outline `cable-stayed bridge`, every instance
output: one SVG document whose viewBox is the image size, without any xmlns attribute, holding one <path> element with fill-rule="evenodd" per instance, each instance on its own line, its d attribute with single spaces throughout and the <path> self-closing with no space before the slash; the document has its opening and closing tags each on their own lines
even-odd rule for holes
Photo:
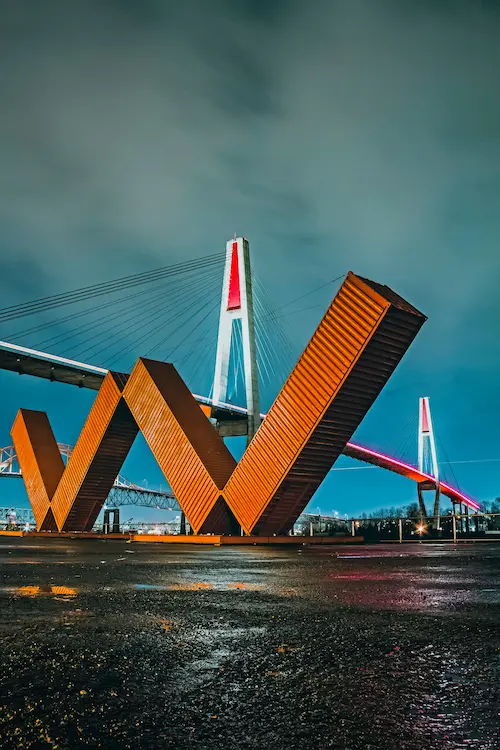
<svg viewBox="0 0 500 750">
<path fill-rule="evenodd" d="M 99 389 L 109 369 L 129 372 L 137 356 L 153 357 L 174 363 L 191 389 L 196 399 L 222 437 L 246 436 L 249 443 L 267 416 L 260 404 L 269 405 L 286 378 L 297 357 L 298 349 L 291 333 L 290 320 L 295 313 L 304 313 L 321 305 L 307 305 L 302 301 L 311 294 L 332 288 L 339 277 L 277 308 L 270 303 L 262 284 L 251 270 L 249 245 L 242 237 L 228 243 L 225 256 L 215 255 L 17 305 L 0 310 L 0 324 L 9 327 L 21 319 L 35 317 L 35 324 L 10 333 L 0 345 L 0 368 L 15 372 L 95 390 Z M 455 486 L 439 477 L 428 399 L 420 408 L 419 446 L 418 465 L 351 442 L 347 443 L 343 451 L 345 455 L 402 475 L 416 482 L 421 509 L 425 510 L 422 490 L 433 490 L 435 515 L 439 513 L 439 497 L 444 494 L 453 502 L 476 509 L 480 506 Z M 134 497 L 148 494 L 148 489 L 120 481 L 117 477 L 112 491 L 135 493 Z M 9 474 L 5 461 L 0 461 L 0 476 Z M 96 364 L 86 364 L 83 357 L 90 357 Z M 299 310 L 285 310 L 300 302 Z M 161 494 L 172 502 L 172 496 L 167 492 Z M 61 308 L 72 310 L 60 316 Z"/>
</svg>

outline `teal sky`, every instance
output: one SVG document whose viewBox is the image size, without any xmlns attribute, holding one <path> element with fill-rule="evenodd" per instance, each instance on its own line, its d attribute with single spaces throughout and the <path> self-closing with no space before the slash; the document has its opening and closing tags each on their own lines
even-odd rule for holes
<svg viewBox="0 0 500 750">
<path fill-rule="evenodd" d="M 427 324 L 356 434 L 358 442 L 416 460 L 416 421 L 419 396 L 430 395 L 443 460 L 500 459 L 499 417 L 500 225 L 500 5 L 493 0 L 384 0 L 246 1 L 90 0 L 0 0 L 0 97 L 0 298 L 4 306 L 221 251 L 234 232 L 250 238 L 254 267 L 275 308 L 349 270 L 390 285 L 428 316 Z M 93 400 L 92 393 L 1 372 L 0 445 L 10 444 L 10 427 L 18 407 L 48 410 L 58 441 L 74 443 Z M 378 470 L 332 471 L 311 505 L 352 514 L 415 500 L 415 487 L 405 480 Z M 500 495 L 500 462 L 453 464 L 460 487 L 480 502 Z M 332 296 L 327 287 L 300 304 L 320 306 L 292 316 L 286 324 L 298 356 Z M 139 440 L 123 471 L 132 480 L 161 484 L 162 477 Z M 0 479 L 0 506 L 24 503 L 23 485 Z M 37 346 L 37 338 L 15 335 L 28 325 L 0 327 L 0 337 Z M 120 332 L 132 359 L 142 353 L 124 327 Z M 55 353 L 69 353 L 72 331 L 67 325 L 65 342 Z M 95 364 L 108 364 L 105 350 Z M 355 465 L 342 458 L 337 467 Z"/>
</svg>

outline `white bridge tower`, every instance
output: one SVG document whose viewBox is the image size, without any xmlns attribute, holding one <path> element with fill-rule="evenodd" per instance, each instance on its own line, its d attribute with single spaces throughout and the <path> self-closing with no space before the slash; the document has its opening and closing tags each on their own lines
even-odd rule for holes
<svg viewBox="0 0 500 750">
<path fill-rule="evenodd" d="M 248 416 L 248 424 L 247 443 L 251 441 L 260 424 L 260 409 L 256 347 L 249 243 L 245 238 L 236 238 L 226 243 L 226 260 L 223 281 L 216 360 L 214 379 L 213 404 L 215 408 L 222 403 L 227 403 L 229 367 L 234 321 L 240 320 L 243 346 L 243 368 Z"/>
<path fill-rule="evenodd" d="M 426 481 L 418 483 L 418 496 L 420 509 L 423 516 L 427 516 L 423 495 L 424 490 L 435 490 L 433 516 L 438 517 L 439 513 L 440 490 L 439 479 L 439 471 L 433 425 L 430 408 L 430 401 L 429 397 L 424 397 L 419 399 L 418 455 L 418 467 L 419 471 L 427 474 L 434 478 L 434 482 Z"/>
</svg>

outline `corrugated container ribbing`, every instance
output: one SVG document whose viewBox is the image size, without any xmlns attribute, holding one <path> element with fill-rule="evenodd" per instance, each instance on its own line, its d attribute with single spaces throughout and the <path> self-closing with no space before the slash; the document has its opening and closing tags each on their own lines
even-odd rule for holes
<svg viewBox="0 0 500 750">
<path fill-rule="evenodd" d="M 285 533 L 305 507 L 373 403 L 421 326 L 423 318 L 399 310 L 391 306 L 328 409 L 311 436 L 307 444 L 287 476 L 287 498 L 281 500 L 281 488 L 255 526 L 255 533 L 262 533 L 264 527 L 267 533 Z M 406 332 L 400 337 L 399 349 L 394 347 L 394 328 L 400 328 L 401 315 L 405 316 Z"/>
<path fill-rule="evenodd" d="M 382 328 L 384 319 L 391 307 L 391 301 L 353 274 L 349 274 L 276 400 L 225 489 L 224 496 L 248 533 L 271 534 L 287 531 L 302 510 L 349 439 L 425 319 L 418 311 L 407 312 L 393 306 L 398 321 Z M 383 332 L 368 349 L 380 328 Z M 338 401 L 338 408 L 330 413 L 329 408 Z M 365 351 L 367 355 L 361 364 L 360 359 Z"/>
<path fill-rule="evenodd" d="M 46 414 L 43 412 L 21 409 L 17 415 L 12 428 L 11 434 L 28 496 L 35 518 L 38 530 L 49 530 L 53 531 L 57 529 L 50 504 L 64 469 L 64 464 Z"/>
<path fill-rule="evenodd" d="M 58 526 L 61 530 L 82 531 L 88 529 L 91 520 L 96 518 L 99 511 L 106 499 L 137 434 L 137 427 L 127 407 L 122 401 L 122 391 L 123 385 L 120 378 L 108 372 L 98 393 L 69 461 L 53 500 L 54 512 Z"/>
<path fill-rule="evenodd" d="M 141 359 L 136 365 L 124 391 L 124 397 L 155 458 L 194 530 L 198 531 L 203 526 L 206 531 L 210 526 L 210 513 L 221 515 L 221 505 L 218 501 L 222 490 L 236 463 L 225 445 L 201 410 L 174 367 L 170 364 Z M 227 523 L 230 523 L 230 513 L 222 506 L 227 517 Z"/>
</svg>

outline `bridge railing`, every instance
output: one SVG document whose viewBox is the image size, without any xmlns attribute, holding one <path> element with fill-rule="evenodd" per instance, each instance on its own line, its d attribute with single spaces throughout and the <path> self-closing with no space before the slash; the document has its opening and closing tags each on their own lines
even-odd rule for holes
<svg viewBox="0 0 500 750">
<path fill-rule="evenodd" d="M 500 514 L 463 513 L 410 518 L 404 517 L 362 518 L 349 519 L 315 516 L 310 516 L 296 525 L 294 533 L 312 536 L 320 535 L 325 536 L 348 535 L 354 537 L 363 537 L 367 542 L 374 541 L 428 541 L 469 539 L 484 540 L 500 538 Z"/>
<path fill-rule="evenodd" d="M 500 540 L 500 513 L 494 514 L 458 514 L 418 517 L 344 518 L 307 514 L 303 514 L 295 525 L 293 534 L 303 536 L 337 536 L 358 538 L 362 537 L 366 542 L 449 541 L 458 541 L 462 539 L 469 539 L 477 541 Z M 30 508 L 0 508 L 0 529 L 20 529 L 35 530 L 35 522 Z M 165 534 L 180 533 L 180 517 L 168 521 L 156 522 L 152 521 L 144 522 L 131 518 L 122 525 L 122 530 L 136 529 L 146 533 Z M 102 531 L 102 520 L 96 522 L 95 531 Z M 152 498 L 152 508 L 155 500 Z"/>
<path fill-rule="evenodd" d="M 294 535 L 311 536 L 363 537 L 367 542 L 439 541 L 458 541 L 462 539 L 491 540 L 496 538 L 500 539 L 500 514 L 450 514 L 437 517 L 415 518 L 392 517 L 376 518 L 354 518 L 350 519 L 306 514 L 302 514 L 294 528 Z M 132 518 L 127 525 L 143 533 L 167 534 L 180 533 L 180 524 L 178 520 L 158 523 L 134 521 Z"/>
</svg>

